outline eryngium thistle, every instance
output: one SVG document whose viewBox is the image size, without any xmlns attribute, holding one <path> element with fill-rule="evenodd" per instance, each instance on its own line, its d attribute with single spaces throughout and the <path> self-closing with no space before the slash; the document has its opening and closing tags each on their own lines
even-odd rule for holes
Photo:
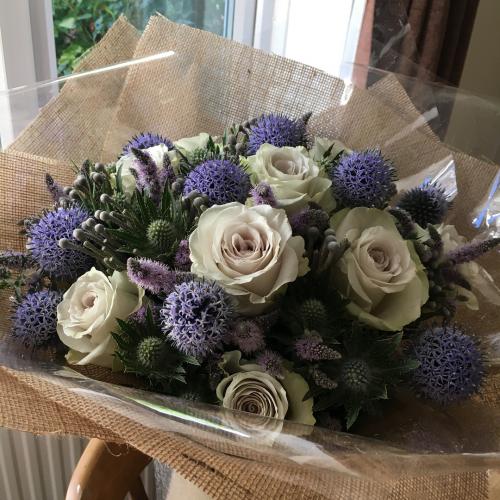
<svg viewBox="0 0 500 500">
<path fill-rule="evenodd" d="M 456 265 L 457 265 L 473 261 L 494 248 L 500 243 L 500 238 L 492 238 L 481 241 L 474 241 L 450 251 L 446 256 L 450 260 Z"/>
<path fill-rule="evenodd" d="M 85 210 L 77 206 L 62 208 L 48 212 L 37 222 L 29 227 L 27 232 L 28 240 L 27 246 L 33 259 L 40 267 L 44 271 L 56 279 L 73 279 L 90 269 L 93 263 L 93 259 L 73 248 L 61 248 L 58 243 L 62 239 L 69 239 L 73 244 L 81 245 L 73 236 L 74 230 L 80 227 L 81 223 L 88 219 L 90 214 Z"/>
<path fill-rule="evenodd" d="M 57 307 L 62 299 L 62 294 L 55 291 L 44 290 L 28 294 L 18 306 L 13 314 L 12 323 L 12 333 L 13 337 L 21 342 L 25 346 L 29 348 L 38 348 L 50 343 L 57 338 Z"/>
<path fill-rule="evenodd" d="M 436 185 L 428 184 L 424 184 L 426 185 L 414 188 L 404 193 L 397 205 L 397 207 L 404 210 L 409 213 L 414 221 L 422 227 L 426 228 L 428 224 L 440 224 L 444 219 L 451 204 L 447 201 L 444 189 Z"/>
<path fill-rule="evenodd" d="M 367 391 L 372 380 L 372 375 L 371 370 L 367 362 L 362 359 L 347 359 L 342 365 L 340 373 L 340 380 L 342 384 L 350 393 L 361 394 Z"/>
<path fill-rule="evenodd" d="M 303 323 L 306 328 L 318 331 L 326 326 L 328 322 L 328 312 L 323 302 L 317 299 L 311 298 L 304 300 L 300 307 L 300 313 Z"/>
<path fill-rule="evenodd" d="M 189 281 L 176 286 L 174 290 L 166 299 L 161 313 L 163 330 L 168 337 L 181 352 L 199 358 L 203 358 L 212 353 L 220 346 L 222 341 L 227 335 L 234 312 L 231 300 L 221 287 L 214 282 Z"/>
<path fill-rule="evenodd" d="M 303 360 L 307 361 L 336 360 L 340 358 L 341 356 L 339 352 L 324 344 L 319 336 L 314 335 L 299 338 L 295 343 L 295 350 L 298 357 Z"/>
<path fill-rule="evenodd" d="M 144 370 L 155 370 L 161 362 L 165 351 L 165 340 L 159 337 L 151 336 L 150 337 L 146 337 L 139 342 L 136 353 L 138 363 Z"/>
<path fill-rule="evenodd" d="M 175 242 L 176 239 L 175 228 L 171 222 L 167 220 L 159 219 L 150 223 L 147 229 L 147 237 L 151 244 L 161 253 L 165 253 L 169 251 Z"/>
<path fill-rule="evenodd" d="M 277 201 L 271 187 L 268 183 L 264 182 L 260 182 L 251 190 L 251 194 L 253 201 L 254 205 L 269 205 L 272 207 L 277 207 Z"/>
<path fill-rule="evenodd" d="M 244 203 L 249 193 L 251 186 L 250 179 L 247 173 L 244 172 L 242 168 L 228 160 L 208 160 L 197 167 L 189 173 L 185 180 L 183 192 L 185 196 L 189 195 L 192 191 L 197 191 L 208 198 L 210 205 L 221 205 L 232 202 L 237 202 Z"/>
<path fill-rule="evenodd" d="M 484 366 L 482 354 L 475 339 L 465 333 L 458 327 L 453 325 L 436 328 L 429 328 L 422 333 L 412 348 L 411 354 L 420 362 L 420 366 L 413 372 L 412 383 L 417 393 L 438 403 L 445 405 L 466 399 L 478 392 L 484 376 Z"/>
<path fill-rule="evenodd" d="M 190 271 L 192 262 L 191 263 L 189 244 L 188 240 L 181 240 L 180 242 L 174 258 L 174 262 L 175 268 L 181 271 L 185 272 Z"/>
<path fill-rule="evenodd" d="M 232 329 L 230 336 L 230 340 L 245 354 L 250 354 L 263 349 L 265 346 L 263 329 L 261 327 L 256 321 L 249 319 L 243 319 L 237 321 Z"/>
<path fill-rule="evenodd" d="M 283 358 L 277 353 L 270 350 L 266 350 L 258 355 L 256 359 L 257 364 L 258 364 L 270 375 L 277 378 L 283 378 Z"/>
<path fill-rule="evenodd" d="M 317 227 L 320 233 L 329 228 L 330 224 L 330 218 L 327 212 L 318 207 L 316 208 L 309 207 L 304 209 L 290 217 L 290 223 L 293 233 L 303 236 L 307 235 L 309 228 L 313 227 Z"/>
<path fill-rule="evenodd" d="M 289 146 L 294 147 L 306 144 L 306 124 L 303 119 L 293 120 L 282 114 L 263 114 L 250 129 L 247 154 L 252 155 L 256 153 L 260 146 L 267 143 L 277 147 L 282 147 Z"/>
<path fill-rule="evenodd" d="M 127 262 L 127 273 L 130 281 L 144 289 L 156 295 L 166 295 L 172 292 L 177 282 L 177 276 L 176 272 L 169 269 L 167 265 L 159 262 L 144 258 L 129 258 Z"/>
<path fill-rule="evenodd" d="M 354 152 L 341 158 L 338 163 L 331 171 L 332 189 L 335 197 L 341 204 L 347 207 L 365 207 L 384 208 L 392 196 L 396 195 L 396 187 L 394 182 L 396 178 L 395 170 L 391 163 L 384 158 L 379 150 L 368 150 L 361 152 Z"/>
<path fill-rule="evenodd" d="M 151 133 L 142 133 L 133 137 L 123 148 L 122 154 L 125 155 L 130 154 L 132 149 L 133 148 L 142 150 L 162 144 L 166 145 L 170 151 L 173 147 L 173 143 L 169 139 L 157 134 Z"/>
</svg>

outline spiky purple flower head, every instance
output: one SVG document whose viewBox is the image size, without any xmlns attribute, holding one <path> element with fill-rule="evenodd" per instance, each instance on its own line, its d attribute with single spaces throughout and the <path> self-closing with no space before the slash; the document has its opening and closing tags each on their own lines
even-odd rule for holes
<svg viewBox="0 0 500 500">
<path fill-rule="evenodd" d="M 412 189 L 404 193 L 397 205 L 397 207 L 409 213 L 414 221 L 422 227 L 426 228 L 428 224 L 438 224 L 442 223 L 451 205 L 448 201 L 446 197 L 444 188 L 433 184 L 427 183 L 423 185 Z"/>
<path fill-rule="evenodd" d="M 183 192 L 185 196 L 189 195 L 192 191 L 197 191 L 208 198 L 210 205 L 221 205 L 232 202 L 237 202 L 244 203 L 248 195 L 251 188 L 250 179 L 248 175 L 242 168 L 228 160 L 208 160 L 202 163 L 189 173 L 185 180 Z"/>
<path fill-rule="evenodd" d="M 283 378 L 283 357 L 274 351 L 266 350 L 258 355 L 256 359 L 257 364 L 258 364 L 270 375 L 277 378 Z"/>
<path fill-rule="evenodd" d="M 264 182 L 260 182 L 251 190 L 251 194 L 253 201 L 255 205 L 269 205 L 272 207 L 277 207 L 277 201 L 271 187 L 268 183 Z"/>
<path fill-rule="evenodd" d="M 341 158 L 338 163 L 331 171 L 332 187 L 335 198 L 343 205 L 347 207 L 365 207 L 384 208 L 391 197 L 396 194 L 396 187 L 394 182 L 396 178 L 395 170 L 391 163 L 384 158 L 379 150 L 368 150 L 360 152 L 354 152 Z"/>
<path fill-rule="evenodd" d="M 295 343 L 295 350 L 298 357 L 303 360 L 308 361 L 331 360 L 335 360 L 340 359 L 341 356 L 339 352 L 324 344 L 323 343 L 321 337 L 317 335 L 311 335 L 299 338 Z"/>
<path fill-rule="evenodd" d="M 265 348 L 264 335 L 264 331 L 257 321 L 250 319 L 240 319 L 235 324 L 230 334 L 230 341 L 236 345 L 244 354 L 250 354 Z"/>
<path fill-rule="evenodd" d="M 177 274 L 166 265 L 160 262 L 144 258 L 129 258 L 127 262 L 127 273 L 130 280 L 131 281 L 142 288 L 156 295 L 162 294 L 166 295 L 171 293 L 177 283 Z"/>
<path fill-rule="evenodd" d="M 27 247 L 33 260 L 46 272 L 53 277 L 59 279 L 72 279 L 89 270 L 93 264 L 93 259 L 73 248 L 61 248 L 58 243 L 62 239 L 66 239 L 77 245 L 82 245 L 74 238 L 73 233 L 91 215 L 86 210 L 78 206 L 67 208 L 61 208 L 48 212 L 37 222 L 29 226 L 27 231 L 28 239 Z"/>
<path fill-rule="evenodd" d="M 307 207 L 289 218 L 293 233 L 303 236 L 307 235 L 309 228 L 316 226 L 321 233 L 330 227 L 330 218 L 327 212 L 318 207 Z"/>
<path fill-rule="evenodd" d="M 484 367 L 483 356 L 475 339 L 465 333 L 456 325 L 434 328 L 429 328 L 422 333 L 412 348 L 411 353 L 421 364 L 413 373 L 412 382 L 417 393 L 438 403 L 445 405 L 466 399 L 478 392 L 484 376 Z"/>
<path fill-rule="evenodd" d="M 457 248 L 449 252 L 446 257 L 456 265 L 470 262 L 477 259 L 484 254 L 488 252 L 500 244 L 500 238 L 492 238 L 482 241 L 474 241 Z"/>
<path fill-rule="evenodd" d="M 289 146 L 294 147 L 306 144 L 306 122 L 302 119 L 293 120 L 282 114 L 263 114 L 250 129 L 247 154 L 251 155 L 255 154 L 262 145 L 267 143 L 277 147 L 282 147 Z"/>
<path fill-rule="evenodd" d="M 199 358 L 203 358 L 212 353 L 219 347 L 229 331 L 230 324 L 234 314 L 234 308 L 231 300 L 221 287 L 214 282 L 204 281 L 189 281 L 176 286 L 173 292 L 166 298 L 161 314 L 164 332 L 168 337 L 181 352 Z"/>
<path fill-rule="evenodd" d="M 190 271 L 192 262 L 191 263 L 189 244 L 188 240 L 181 240 L 175 255 L 174 262 L 175 268 L 181 271 L 185 271 L 186 272 Z"/>
<path fill-rule="evenodd" d="M 57 307 L 62 299 L 62 294 L 58 292 L 49 290 L 44 290 L 28 294 L 18 306 L 13 314 L 12 323 L 12 334 L 15 339 L 19 341 L 25 346 L 29 348 L 38 348 L 48 344 L 57 339 Z"/>
<path fill-rule="evenodd" d="M 142 150 L 162 144 L 166 145 L 170 151 L 173 147 L 173 143 L 169 139 L 162 136 L 158 134 L 150 133 L 140 133 L 132 138 L 123 148 L 122 155 L 130 154 L 133 148 Z"/>
</svg>

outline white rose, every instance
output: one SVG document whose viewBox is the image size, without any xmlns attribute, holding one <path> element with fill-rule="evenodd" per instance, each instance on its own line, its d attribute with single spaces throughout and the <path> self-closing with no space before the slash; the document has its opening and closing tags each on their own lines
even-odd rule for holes
<svg viewBox="0 0 500 500">
<path fill-rule="evenodd" d="M 304 256 L 304 241 L 301 237 L 293 236 L 285 211 L 265 205 L 250 207 L 235 202 L 221 206 L 216 205 L 205 211 L 199 219 L 197 228 L 190 236 L 189 245 L 192 264 L 191 271 L 198 276 L 217 281 L 230 294 L 237 298 L 240 313 L 252 315 L 261 313 L 280 289 L 286 284 L 294 281 L 308 271 L 307 260 Z"/>
<path fill-rule="evenodd" d="M 185 138 L 179 140 L 174 142 L 174 146 L 178 149 L 184 154 L 188 154 L 191 153 L 197 149 L 202 149 L 206 148 L 209 138 L 209 133 L 200 133 L 199 135 L 191 137 Z"/>
<path fill-rule="evenodd" d="M 263 182 L 269 184 L 278 202 L 278 207 L 284 209 L 290 214 L 304 208 L 308 202 L 316 202 L 329 212 L 336 206 L 330 191 L 331 181 L 324 176 L 324 172 L 312 158 L 304 147 L 288 147 L 278 148 L 269 144 L 264 144 L 259 149 L 256 154 L 247 158 L 247 163 L 250 169 L 252 181 L 256 184 Z"/>
<path fill-rule="evenodd" d="M 474 290 L 481 293 L 487 300 L 496 305 L 500 305 L 500 290 L 496 285 L 491 275 L 480 265 L 476 262 L 472 261 L 467 263 L 460 264 L 457 269 L 469 283 Z M 467 239 L 458 233 L 455 226 L 442 224 L 437 228 L 442 238 L 443 246 L 443 252 L 446 254 L 468 243 Z M 475 293 L 458 286 L 460 293 L 468 299 L 466 304 L 470 309 L 477 310 L 479 306 Z"/>
<path fill-rule="evenodd" d="M 350 210 L 344 209 L 333 217 L 332 224 L 339 241 L 345 238 L 350 242 L 350 246 L 338 263 L 333 279 L 340 292 L 351 301 L 347 307 L 350 312 L 364 322 L 380 330 L 399 331 L 406 325 L 419 318 L 421 313 L 421 306 L 427 302 L 429 285 L 425 272 L 412 243 L 403 239 L 398 231 L 393 217 L 387 212 L 378 209 L 358 207 Z"/>
<path fill-rule="evenodd" d="M 136 180 L 132 172 L 132 167 L 133 169 L 136 160 L 134 155 L 132 153 L 124 155 L 116 162 L 116 172 L 120 171 L 121 180 L 124 193 L 130 196 L 132 195 L 136 187 Z M 174 153 L 174 151 L 169 151 L 168 147 L 164 144 L 160 144 L 143 150 L 149 154 L 159 169 L 163 168 L 165 154 L 168 155 L 171 160 Z M 112 182 L 115 182 L 112 177 Z"/>
<path fill-rule="evenodd" d="M 94 364 L 111 368 L 116 344 L 110 333 L 117 329 L 117 318 L 123 320 L 136 311 L 141 307 L 144 291 L 129 281 L 125 272 L 115 272 L 109 279 L 104 273 L 93 268 L 79 278 L 68 290 L 64 295 L 62 301 L 57 308 L 57 332 L 61 341 L 71 349 L 67 357 L 68 363 L 81 365 Z"/>
</svg>

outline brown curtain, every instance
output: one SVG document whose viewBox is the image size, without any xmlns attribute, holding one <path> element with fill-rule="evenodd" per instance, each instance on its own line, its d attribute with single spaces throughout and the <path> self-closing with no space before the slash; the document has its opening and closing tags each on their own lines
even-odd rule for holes
<svg viewBox="0 0 500 500">
<path fill-rule="evenodd" d="M 468 48 L 479 0 L 376 0 L 373 14 L 368 8 L 365 18 L 373 16 L 372 27 L 364 25 L 359 43 L 366 43 L 367 31 L 371 34 L 370 64 L 375 67 L 428 81 L 437 81 L 455 86 L 459 83 Z"/>
</svg>

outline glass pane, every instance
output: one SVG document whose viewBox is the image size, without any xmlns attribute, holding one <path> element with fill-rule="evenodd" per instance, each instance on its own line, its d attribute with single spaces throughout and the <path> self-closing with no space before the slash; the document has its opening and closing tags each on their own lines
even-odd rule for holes
<svg viewBox="0 0 500 500">
<path fill-rule="evenodd" d="M 59 75 L 65 75 L 71 72 L 85 53 L 104 36 L 107 31 L 120 15 L 125 15 L 133 25 L 142 30 L 145 26 L 150 16 L 156 13 L 163 14 L 171 20 L 194 27 L 202 29 L 224 36 L 228 35 L 232 0 L 53 0 L 54 33 L 56 45 L 56 52 Z"/>
</svg>

